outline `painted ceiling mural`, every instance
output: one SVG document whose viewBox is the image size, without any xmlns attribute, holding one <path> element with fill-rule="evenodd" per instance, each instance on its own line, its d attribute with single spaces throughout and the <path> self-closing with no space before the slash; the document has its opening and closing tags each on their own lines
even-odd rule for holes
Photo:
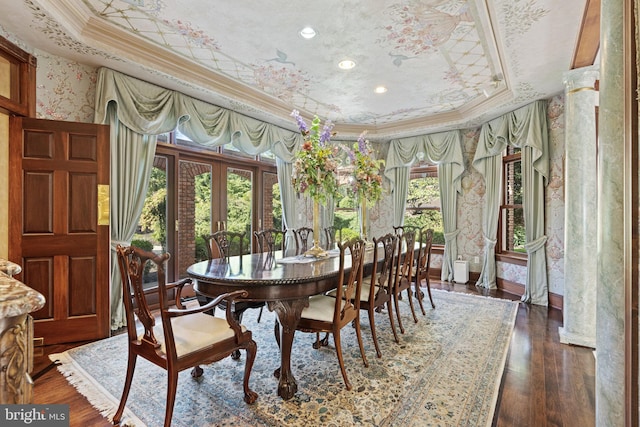
<svg viewBox="0 0 640 427">
<path fill-rule="evenodd" d="M 0 25 L 38 48 L 96 66 L 106 66 L 285 127 L 294 126 L 288 114 L 294 107 L 309 116 L 316 114 L 357 135 L 365 127 L 372 138 L 408 136 L 456 127 L 474 126 L 534 100 L 563 92 L 562 73 L 569 70 L 586 0 L 373 0 L 354 2 L 339 0 L 308 2 L 300 0 L 235 1 L 231 4 L 218 0 L 27 0 L 10 5 L 12 20 L 0 17 Z M 312 26 L 318 34 L 308 41 L 298 34 L 305 25 Z M 336 64 L 345 58 L 355 62 L 355 68 L 341 71 Z M 385 85 L 387 93 L 375 94 L 375 86 Z"/>
</svg>

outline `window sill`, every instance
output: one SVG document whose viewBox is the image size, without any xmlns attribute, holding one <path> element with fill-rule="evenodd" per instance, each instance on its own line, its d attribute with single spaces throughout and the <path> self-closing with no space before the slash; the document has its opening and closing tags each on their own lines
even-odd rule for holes
<svg viewBox="0 0 640 427">
<path fill-rule="evenodd" d="M 528 257 L 527 254 L 517 254 L 496 254 L 496 261 L 498 261 L 523 266 L 527 266 Z"/>
</svg>

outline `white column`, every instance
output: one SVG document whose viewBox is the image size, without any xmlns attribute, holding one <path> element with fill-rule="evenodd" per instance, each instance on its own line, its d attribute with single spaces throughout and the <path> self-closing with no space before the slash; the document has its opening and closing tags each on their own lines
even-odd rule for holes
<svg viewBox="0 0 640 427">
<path fill-rule="evenodd" d="M 564 302 L 563 310 L 564 326 L 559 329 L 560 342 L 568 344 L 572 344 L 595 348 L 596 338 L 596 290 L 597 264 L 594 257 L 597 252 L 597 175 L 597 149 L 595 108 L 597 103 L 597 94 L 595 84 L 599 74 L 596 68 L 587 67 L 569 71 L 564 74 L 565 94 L 565 201 Z"/>
<path fill-rule="evenodd" d="M 597 286 L 596 377 L 596 427 L 625 426 L 625 405 L 627 396 L 625 390 L 625 285 L 626 276 L 625 253 L 626 239 L 632 236 L 625 236 L 625 124 L 624 39 L 624 22 L 634 18 L 623 13 L 629 0 L 602 0 L 601 13 L 599 104 L 598 177 L 598 242 L 597 261 L 598 265 Z"/>
</svg>

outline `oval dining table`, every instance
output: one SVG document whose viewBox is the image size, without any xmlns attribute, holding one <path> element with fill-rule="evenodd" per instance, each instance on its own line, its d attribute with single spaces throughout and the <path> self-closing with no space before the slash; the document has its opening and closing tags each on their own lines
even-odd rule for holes
<svg viewBox="0 0 640 427">
<path fill-rule="evenodd" d="M 297 383 L 291 371 L 291 353 L 295 330 L 303 309 L 307 306 L 310 296 L 327 292 L 335 288 L 339 269 L 339 258 L 337 251 L 330 251 L 329 256 L 321 258 L 283 257 L 282 251 L 277 251 L 271 256 L 267 253 L 250 254 L 220 259 L 199 262 L 188 267 L 187 274 L 195 280 L 194 291 L 208 297 L 215 297 L 221 294 L 243 289 L 249 293 L 244 300 L 255 301 L 266 301 L 269 311 L 275 311 L 280 327 L 275 327 L 281 355 L 280 367 L 275 370 L 274 375 L 279 378 L 278 395 L 287 400 L 293 397 L 297 391 Z M 350 256 L 345 258 L 345 272 L 350 271 Z"/>
</svg>

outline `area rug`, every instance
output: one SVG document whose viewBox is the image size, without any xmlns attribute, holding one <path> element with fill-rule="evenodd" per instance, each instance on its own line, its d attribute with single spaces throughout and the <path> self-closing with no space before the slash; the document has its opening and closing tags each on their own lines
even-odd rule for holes
<svg viewBox="0 0 640 427">
<path fill-rule="evenodd" d="M 230 358 L 204 367 L 204 375 L 198 380 L 191 379 L 189 370 L 180 374 L 172 426 L 208 426 L 483 426 L 491 424 L 518 306 L 517 302 L 436 290 L 432 290 L 436 309 L 428 308 L 426 316 L 419 313 L 418 323 L 413 323 L 406 299 L 401 302 L 401 314 L 405 328 L 398 345 L 393 339 L 387 312 L 376 313 L 376 324 L 383 358 L 376 357 L 365 311 L 361 317 L 363 337 L 369 368 L 363 366 L 353 327 L 343 328 L 342 338 L 345 363 L 353 388 L 350 392 L 345 389 L 332 340 L 320 350 L 312 349 L 315 334 L 296 333 L 292 353 L 292 370 L 298 382 L 298 391 L 292 399 L 284 402 L 277 394 L 277 380 L 272 373 L 279 364 L 279 351 L 273 335 L 274 313 L 264 312 L 260 323 L 256 322 L 257 310 L 245 312 L 243 323 L 252 330 L 259 349 L 249 384 L 260 396 L 255 404 L 248 405 L 243 402 L 242 384 L 244 353 L 239 362 Z M 49 356 L 63 363 L 57 368 L 104 416 L 112 418 L 122 391 L 126 367 L 127 344 L 125 334 L 113 337 Z M 155 427 L 163 424 L 166 393 L 166 372 L 139 357 L 124 419 L 127 425 Z"/>
</svg>

